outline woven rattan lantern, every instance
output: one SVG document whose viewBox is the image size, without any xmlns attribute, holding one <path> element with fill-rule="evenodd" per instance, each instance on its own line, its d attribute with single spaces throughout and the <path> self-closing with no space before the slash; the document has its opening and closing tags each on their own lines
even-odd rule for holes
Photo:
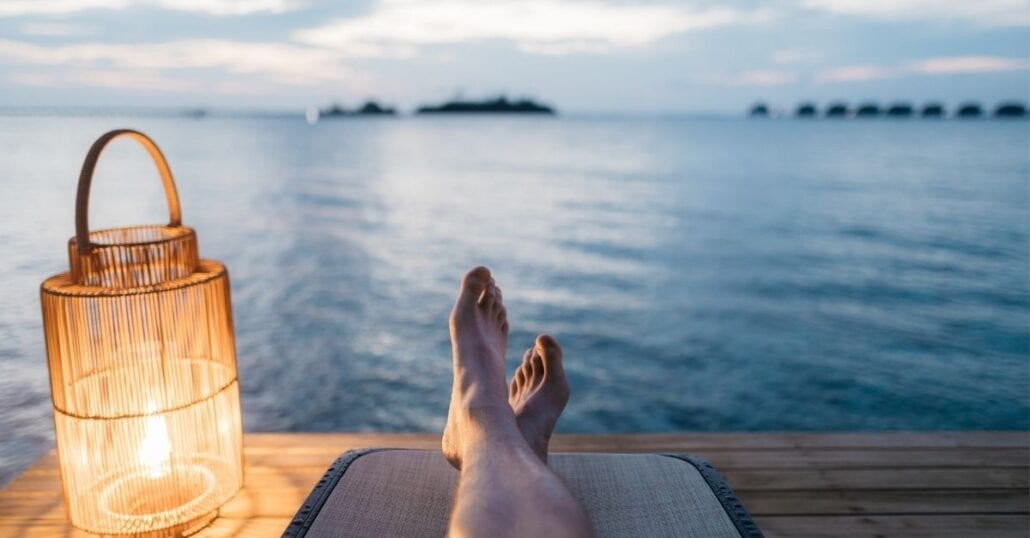
<svg viewBox="0 0 1030 538">
<path fill-rule="evenodd" d="M 196 233 L 181 223 L 178 197 L 172 175 L 163 155 L 151 139 L 138 131 L 116 130 L 101 136 L 89 151 L 80 174 L 76 204 L 76 236 L 69 241 L 70 271 L 45 280 L 41 287 L 43 321 L 51 384 L 57 444 L 66 505 L 73 526 L 103 534 L 185 535 L 203 527 L 217 515 L 218 508 L 242 487 L 241 418 L 228 273 L 220 262 L 199 259 Z M 98 157 L 107 144 L 118 137 L 130 138 L 144 145 L 160 172 L 170 214 L 170 224 L 88 231 L 89 188 Z"/>
</svg>

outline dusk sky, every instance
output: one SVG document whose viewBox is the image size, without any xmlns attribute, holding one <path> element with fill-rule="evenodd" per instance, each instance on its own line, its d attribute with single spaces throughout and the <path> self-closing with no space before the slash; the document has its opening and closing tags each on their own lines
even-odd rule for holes
<svg viewBox="0 0 1030 538">
<path fill-rule="evenodd" d="M 939 100 L 950 106 L 972 98 L 990 106 L 1001 100 L 1027 100 L 1030 95 L 1030 0 L 828 0 L 644 2 L 549 0 L 484 1 L 480 0 L 333 2 L 287 0 L 0 0 L 0 106 L 191 106 L 286 109 L 339 102 L 352 107 L 370 97 L 405 109 L 454 97 L 530 96 L 569 112 L 738 112 L 757 100 L 790 109 L 802 99 L 893 102 Z"/>
</svg>

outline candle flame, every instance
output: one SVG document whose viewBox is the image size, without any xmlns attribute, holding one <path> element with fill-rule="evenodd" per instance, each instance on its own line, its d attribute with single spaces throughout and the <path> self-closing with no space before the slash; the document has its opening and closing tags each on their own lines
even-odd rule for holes
<svg viewBox="0 0 1030 538">
<path fill-rule="evenodd" d="M 171 444 L 165 417 L 156 414 L 146 417 L 143 440 L 139 447 L 138 456 L 147 473 L 150 478 L 159 478 L 166 475 L 170 472 Z M 158 407 L 151 402 L 147 406 L 147 413 L 154 413 Z"/>
</svg>

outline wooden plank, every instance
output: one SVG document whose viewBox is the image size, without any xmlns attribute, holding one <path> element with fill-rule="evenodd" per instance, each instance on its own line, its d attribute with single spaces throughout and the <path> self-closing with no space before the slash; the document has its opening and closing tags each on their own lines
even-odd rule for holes
<svg viewBox="0 0 1030 538">
<path fill-rule="evenodd" d="M 854 434 L 840 434 L 843 439 L 835 441 L 836 435 L 817 435 L 797 436 L 749 434 L 720 434 L 718 445 L 739 440 L 740 445 L 729 444 L 724 448 L 697 442 L 698 437 L 693 435 L 629 435 L 625 436 L 593 435 L 557 436 L 551 446 L 555 452 L 650 452 L 663 453 L 692 452 L 715 459 L 718 455 L 743 456 L 759 451 L 817 456 L 825 453 L 824 460 L 840 454 L 854 455 L 856 462 L 888 458 L 894 453 L 900 454 L 897 461 L 906 462 L 905 454 L 939 454 L 953 459 L 963 454 L 974 455 L 967 465 L 1024 466 L 1030 463 L 1030 442 L 1023 433 L 989 432 L 972 432 L 965 442 L 956 441 L 953 434 L 945 433 L 938 442 L 932 442 L 927 434 L 897 434 L 897 438 L 884 434 L 871 434 L 863 441 Z M 331 434 L 246 434 L 245 439 L 245 453 L 252 458 L 288 454 L 296 461 L 310 455 L 308 462 L 300 465 L 319 465 L 346 450 L 370 447 L 389 447 L 423 449 L 438 449 L 440 436 L 433 434 Z M 55 453 L 49 450 L 28 472 L 43 470 L 57 473 Z M 999 462 L 983 462 L 984 454 L 989 458 L 1002 457 Z M 904 446 L 907 439 L 924 445 Z M 805 448 L 802 441 L 808 439 L 813 447 Z M 983 449 L 962 446 L 984 444 Z"/>
<path fill-rule="evenodd" d="M 1030 517 L 1019 515 L 957 515 L 935 514 L 923 515 L 812 516 L 767 516 L 755 518 L 758 524 L 768 538 L 793 538 L 801 536 L 809 538 L 880 538 L 894 536 L 912 538 L 966 538 L 970 537 L 1025 538 L 1030 527 Z M 201 538 L 235 537 L 250 538 L 279 537 L 289 522 L 290 518 L 258 518 L 242 520 L 221 517 L 194 536 Z M 93 538 L 97 536 L 70 527 L 65 522 L 27 522 L 22 525 L 9 525 L 0 519 L 0 536 L 32 538 Z"/>
<path fill-rule="evenodd" d="M 245 519 L 266 517 L 279 518 L 288 518 L 294 515 L 311 489 L 288 488 L 273 490 L 253 490 L 244 488 L 227 502 L 219 511 L 223 516 L 233 519 Z M 0 521 L 7 523 L 42 522 L 65 522 L 66 518 L 63 504 L 58 496 L 46 498 L 32 497 L 6 497 L 0 500 Z"/>
<path fill-rule="evenodd" d="M 292 517 L 280 518 L 252 518 L 244 520 L 232 519 L 221 515 L 207 527 L 193 536 L 200 538 L 214 538 L 225 537 L 252 538 L 279 537 L 288 525 Z"/>
<path fill-rule="evenodd" d="M 310 488 L 301 489 L 285 488 L 273 491 L 266 491 L 251 490 L 245 488 L 220 508 L 220 514 L 233 519 L 246 519 L 256 517 L 289 518 L 295 515 L 298 509 L 310 493 Z"/>
<path fill-rule="evenodd" d="M 846 448 L 904 449 L 931 448 L 1030 448 L 1030 432 L 967 431 L 963 432 L 899 432 L 877 433 L 834 433 L 828 434 L 806 433 L 704 433 L 642 434 L 575 434 L 555 435 L 552 446 L 564 450 L 576 451 L 599 445 L 607 447 L 624 447 L 629 451 L 660 452 L 674 450 L 732 449 L 737 450 L 751 449 Z"/>
<path fill-rule="evenodd" d="M 1025 467 L 1030 460 L 1030 450 L 1019 448 L 981 449 L 956 448 L 952 449 L 883 450 L 871 449 L 781 449 L 759 450 L 696 450 L 691 452 L 706 459 L 721 470 L 737 469 L 790 468 L 880 468 L 955 467 Z M 328 466 L 342 452 L 333 446 L 310 447 L 302 451 L 272 451 L 262 452 L 246 451 L 245 456 L 246 466 L 283 467 L 295 467 Z M 598 445 L 587 452 L 628 452 Z"/>
<path fill-rule="evenodd" d="M 1030 494 L 1026 490 L 1010 489 L 991 490 L 841 490 L 769 491 L 736 490 L 737 495 L 752 515 L 836 515 L 859 514 L 959 514 L 970 513 L 1025 514 L 1030 506 Z"/>
<path fill-rule="evenodd" d="M 1030 500 L 1025 490 L 873 490 L 851 491 L 818 490 L 796 491 L 755 491 L 741 490 L 736 493 L 753 516 L 786 515 L 916 514 L 969 514 L 982 513 L 1005 514 L 1025 514 Z M 244 489 L 221 508 L 221 515 L 231 519 L 270 518 L 290 518 L 309 493 L 309 489 L 283 488 L 274 490 Z M 64 521 L 65 515 L 60 502 L 39 503 L 32 499 L 21 498 L 0 504 L 0 520 L 9 522 Z"/>
<path fill-rule="evenodd" d="M 906 451 L 888 450 L 862 450 L 780 450 L 748 451 L 726 450 L 716 452 L 699 449 L 690 453 L 703 457 L 725 473 L 737 470 L 782 469 L 915 469 L 975 468 L 990 472 L 993 468 L 1000 472 L 1027 467 L 1030 456 L 1030 451 L 1019 449 L 939 449 Z M 348 449 L 324 448 L 304 451 L 245 452 L 245 464 L 248 469 L 263 467 L 281 469 L 287 468 L 326 467 Z M 11 482 L 4 489 L 18 489 L 25 483 L 60 479 L 55 458 L 45 457 L 41 461 Z M 592 452 L 611 452 L 604 450 L 596 450 Z"/>
<path fill-rule="evenodd" d="M 270 467 L 252 466 L 245 469 L 245 487 L 279 487 L 287 485 L 310 488 L 325 471 L 327 466 L 275 468 Z M 0 493 L 0 498 L 6 495 L 18 496 L 23 495 L 34 495 L 38 494 L 51 495 L 61 487 L 60 473 L 52 472 L 43 473 L 37 472 L 27 472 L 21 476 Z"/>
<path fill-rule="evenodd" d="M 723 469 L 722 473 L 733 488 L 740 490 L 765 490 L 846 489 L 850 490 L 881 489 L 920 490 L 925 489 L 990 489 L 1007 488 L 1030 489 L 1030 469 L 1024 467 L 972 468 L 831 469 Z M 245 485 L 248 489 L 265 489 L 288 488 L 310 489 L 326 470 L 324 466 L 276 468 L 260 466 L 246 468 Z M 55 473 L 26 473 L 4 491 L 0 495 L 52 495 L 60 486 L 60 477 Z"/>
<path fill-rule="evenodd" d="M 927 467 L 929 468 L 861 469 L 741 469 L 722 470 L 722 474 L 734 489 L 766 490 L 839 489 L 855 490 L 870 489 L 895 489 L 912 490 L 935 489 L 986 489 L 1009 488 L 1025 489 L 1030 488 L 1030 471 L 1027 467 L 969 468 L 959 467 L 953 468 Z"/>
<path fill-rule="evenodd" d="M 555 434 L 550 448 L 560 451 L 588 451 L 599 445 L 609 451 L 657 452 L 681 450 L 729 449 L 864 448 L 888 449 L 943 448 L 1030 448 L 1030 432 L 980 431 L 953 432 L 826 433 L 675 433 L 653 434 Z M 284 447 L 292 449 L 320 446 L 435 448 L 439 445 L 440 433 L 247 433 L 245 446 L 260 449 L 275 449 Z"/>
<path fill-rule="evenodd" d="M 757 517 L 756 521 L 767 538 L 793 538 L 801 536 L 808 538 L 880 538 L 893 536 L 912 538 L 967 538 L 972 537 L 1027 538 L 1030 521 L 1026 515 L 949 515 L 935 514 L 931 515 L 812 516 L 773 516 Z"/>
<path fill-rule="evenodd" d="M 256 518 L 243 520 L 219 517 L 208 526 L 193 536 L 200 538 L 235 537 L 249 538 L 278 537 L 283 533 L 291 518 Z M 12 524 L 5 520 L 0 520 L 0 536 L 7 537 L 42 538 L 56 538 L 60 537 L 75 538 L 95 538 L 97 535 L 73 528 L 64 521 L 54 520 L 35 522 L 28 520 L 24 521 L 20 524 Z"/>
</svg>

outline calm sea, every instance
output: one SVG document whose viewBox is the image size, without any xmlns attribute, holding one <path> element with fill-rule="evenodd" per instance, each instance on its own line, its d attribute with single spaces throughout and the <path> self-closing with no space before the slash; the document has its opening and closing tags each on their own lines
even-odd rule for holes
<svg viewBox="0 0 1030 538">
<path fill-rule="evenodd" d="M 553 333 L 563 345 L 574 395 L 558 429 L 570 432 L 725 430 L 1027 429 L 1030 418 L 1030 121 L 752 121 L 740 119 L 415 118 L 324 121 L 311 126 L 298 119 L 7 118 L 0 118 L 0 484 L 52 445 L 52 422 L 37 289 L 44 276 L 67 270 L 65 242 L 72 234 L 75 185 L 82 158 L 94 138 L 112 127 L 133 126 L 152 134 L 166 152 L 178 180 L 185 222 L 198 230 L 202 255 L 224 261 L 231 271 L 245 427 L 251 431 L 440 431 L 444 422 L 451 378 L 446 317 L 461 273 L 477 263 L 491 266 L 504 292 L 512 328 L 509 371 L 538 332 Z M 92 200 L 92 221 L 97 227 L 165 221 L 162 193 L 144 151 L 120 141 L 102 158 Z"/>
</svg>

